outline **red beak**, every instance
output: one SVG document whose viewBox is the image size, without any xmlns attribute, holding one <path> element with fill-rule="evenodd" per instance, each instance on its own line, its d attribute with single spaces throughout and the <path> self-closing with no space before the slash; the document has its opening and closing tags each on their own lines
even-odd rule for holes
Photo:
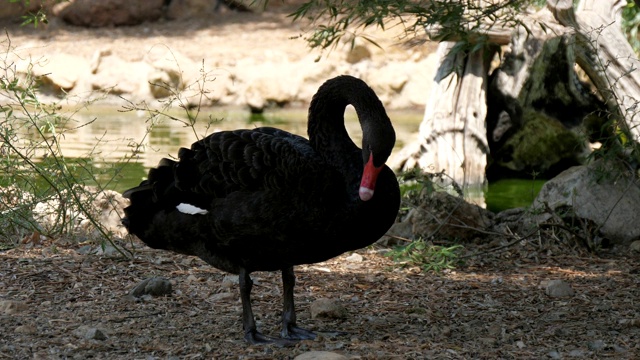
<svg viewBox="0 0 640 360">
<path fill-rule="evenodd" d="M 384 165 L 376 168 L 373 164 L 373 155 L 371 154 L 368 161 L 365 165 L 363 173 L 359 190 L 359 196 L 362 201 L 368 201 L 373 197 L 377 178 Z"/>
</svg>

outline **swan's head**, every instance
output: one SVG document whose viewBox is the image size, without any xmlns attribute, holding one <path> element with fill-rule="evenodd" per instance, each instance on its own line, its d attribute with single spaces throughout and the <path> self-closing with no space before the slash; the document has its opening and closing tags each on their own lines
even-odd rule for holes
<svg viewBox="0 0 640 360">
<path fill-rule="evenodd" d="M 363 130 L 363 138 L 362 151 L 364 166 L 359 192 L 359 196 L 362 201 L 368 201 L 373 197 L 376 183 L 379 174 L 382 170 L 395 144 L 395 132 L 389 119 L 383 109 L 377 115 L 379 116 L 371 116 L 372 121 L 361 122 Z"/>
</svg>

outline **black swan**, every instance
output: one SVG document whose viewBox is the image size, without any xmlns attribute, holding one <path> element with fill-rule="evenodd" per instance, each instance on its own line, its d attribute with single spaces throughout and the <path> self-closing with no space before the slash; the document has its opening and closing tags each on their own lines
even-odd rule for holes
<svg viewBox="0 0 640 360">
<path fill-rule="evenodd" d="M 197 256 L 218 269 L 238 275 L 243 312 L 244 337 L 250 343 L 284 343 L 288 341 L 314 338 L 315 334 L 296 325 L 293 292 L 295 280 L 293 266 L 324 261 L 348 251 L 362 248 L 378 240 L 393 224 L 399 210 L 400 198 L 399 187 L 394 173 L 385 164 L 395 144 L 395 132 L 382 104 L 372 89 L 363 81 L 350 76 L 339 76 L 325 82 L 314 96 L 308 112 L 308 139 L 270 127 L 214 133 L 193 144 L 190 149 L 180 148 L 178 162 L 163 158 L 157 167 L 149 170 L 148 179 L 123 194 L 131 203 L 125 210 L 124 226 L 149 246 Z M 257 331 L 250 303 L 251 271 L 282 271 L 283 291 L 282 340 L 264 335 Z M 358 148 L 350 138 L 344 126 L 344 111 L 348 104 L 354 105 L 363 131 L 362 149 Z"/>
</svg>

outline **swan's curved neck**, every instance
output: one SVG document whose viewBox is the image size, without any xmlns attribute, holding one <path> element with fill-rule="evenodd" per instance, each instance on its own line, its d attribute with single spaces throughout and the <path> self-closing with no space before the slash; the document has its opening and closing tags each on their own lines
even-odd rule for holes
<svg viewBox="0 0 640 360">
<path fill-rule="evenodd" d="M 353 161 L 352 156 L 361 156 L 362 151 L 352 140 L 349 136 L 344 124 L 344 113 L 347 105 L 353 105 L 357 113 L 363 132 L 363 147 L 367 146 L 368 139 L 374 131 L 379 119 L 375 114 L 386 114 L 382 105 L 373 91 L 362 81 L 349 76 L 340 76 L 324 83 L 313 98 L 309 109 L 308 134 L 312 147 L 317 151 L 319 155 L 332 162 Z"/>
<path fill-rule="evenodd" d="M 351 153 L 359 153 L 360 149 L 353 141 L 350 137 L 346 129 L 344 121 L 344 113 L 348 102 L 329 102 L 325 101 L 321 103 L 317 103 L 315 107 L 311 107 L 309 113 L 308 134 L 311 145 L 319 155 L 329 160 L 333 159 L 335 154 L 336 160 L 343 158 Z"/>
</svg>

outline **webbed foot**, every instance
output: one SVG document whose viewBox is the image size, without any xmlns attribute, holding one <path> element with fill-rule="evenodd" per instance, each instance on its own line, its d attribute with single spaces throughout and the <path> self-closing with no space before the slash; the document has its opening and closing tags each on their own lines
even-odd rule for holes
<svg viewBox="0 0 640 360">
<path fill-rule="evenodd" d="M 282 347 L 287 347 L 295 345 L 297 342 L 296 340 L 279 338 L 269 336 L 261 333 L 256 330 L 252 330 L 245 333 L 244 337 L 247 342 L 253 345 L 268 345 L 273 344 Z"/>
<path fill-rule="evenodd" d="M 298 340 L 312 340 L 316 338 L 316 334 L 308 330 L 290 324 L 285 326 L 284 326 L 281 332 L 281 337 L 285 339 Z"/>
</svg>

